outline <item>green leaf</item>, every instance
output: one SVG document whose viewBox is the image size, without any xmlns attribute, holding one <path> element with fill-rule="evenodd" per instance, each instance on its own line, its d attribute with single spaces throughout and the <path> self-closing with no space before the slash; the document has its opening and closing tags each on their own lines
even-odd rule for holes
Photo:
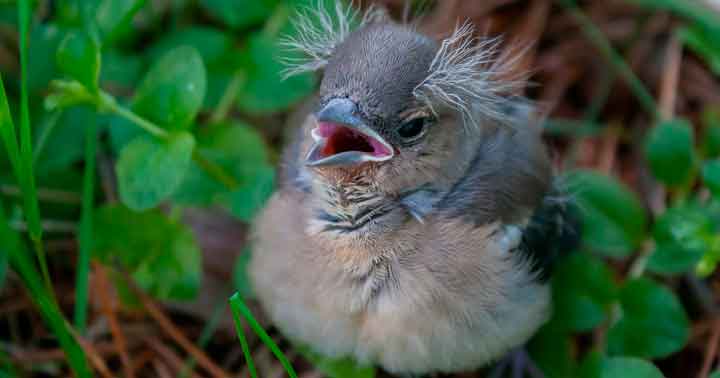
<svg viewBox="0 0 720 378">
<path fill-rule="evenodd" d="M 45 24 L 35 23 L 30 32 L 28 44 L 28 72 L 32 73 L 28 77 L 28 88 L 30 92 L 36 94 L 46 89 L 51 79 L 57 77 L 55 59 L 55 54 L 64 34 L 65 30 L 53 24 Z"/>
<path fill-rule="evenodd" d="M 118 159 L 116 168 L 120 198 L 129 208 L 139 211 L 151 208 L 157 205 L 162 201 L 172 195 L 181 183 L 185 174 L 189 168 L 195 143 L 194 137 L 187 132 L 172 133 L 166 141 L 143 135 L 137 138 L 123 148 Z"/>
<path fill-rule="evenodd" d="M 705 184 L 716 198 L 720 199 L 720 159 L 717 159 L 706 162 L 702 171 L 703 180 Z"/>
<path fill-rule="evenodd" d="M 200 3 L 203 8 L 215 18 L 220 20 L 228 26 L 235 29 L 243 28 L 261 23 L 270 16 L 278 3 L 278 0 L 236 0 L 232 1 L 218 0 L 201 0 Z"/>
<path fill-rule="evenodd" d="M 231 213 L 239 219 L 248 222 L 252 220 L 257 212 L 261 209 L 273 193 L 275 185 L 275 171 L 273 167 L 267 166 L 258 166 L 247 170 L 243 175 L 246 179 L 244 183 L 237 189 L 229 193 L 226 198 L 230 206 Z"/>
<path fill-rule="evenodd" d="M 245 69 L 246 83 L 238 98 L 238 106 L 245 111 L 252 113 L 271 113 L 284 110 L 311 94 L 314 90 L 316 81 L 312 74 L 302 74 L 283 79 L 283 71 L 285 67 L 279 60 L 277 53 L 283 51 L 278 45 L 278 41 L 256 33 L 249 38 L 247 54 L 247 60 Z"/>
<path fill-rule="evenodd" d="M 687 46 L 698 55 L 704 59 L 714 74 L 720 76 L 720 38 L 717 34 L 720 30 L 720 28 L 708 28 L 698 23 L 692 24 L 680 29 L 679 35 Z"/>
<path fill-rule="evenodd" d="M 84 150 L 83 144 L 78 142 L 79 138 L 84 135 L 85 126 L 94 118 L 94 110 L 84 106 L 69 107 L 62 111 L 62 114 L 54 119 L 52 114 L 46 116 L 44 120 L 40 121 L 36 135 L 38 140 L 43 139 L 42 149 L 38 149 L 38 143 L 36 143 L 36 163 L 35 167 L 38 177 L 46 176 L 49 172 L 65 169 L 82 159 Z"/>
<path fill-rule="evenodd" d="M 101 0 L 97 6 L 95 13 L 95 19 L 106 43 L 110 43 L 128 35 L 133 31 L 132 19 L 134 15 L 148 0 Z"/>
<path fill-rule="evenodd" d="M 568 186 L 575 197 L 582 216 L 583 241 L 589 247 L 608 256 L 617 257 L 624 257 L 630 254 L 644 240 L 647 221 L 645 211 L 636 195 L 619 182 L 612 178 L 592 171 L 576 171 L 567 175 Z"/>
<path fill-rule="evenodd" d="M 712 158 L 720 156 L 720 110 L 714 109 L 708 109 L 703 112 L 703 128 L 704 126 L 703 146 L 704 152 L 706 156 Z"/>
<path fill-rule="evenodd" d="M 252 190 L 253 186 L 264 183 L 261 176 L 270 165 L 267 146 L 262 137 L 250 126 L 240 123 L 223 123 L 210 126 L 198 134 L 198 151 L 203 156 L 221 167 L 240 183 L 244 189 Z M 187 205 L 204 206 L 221 203 L 229 206 L 231 202 L 228 190 L 193 162 L 179 190 L 174 194 L 173 199 L 178 203 Z"/>
<path fill-rule="evenodd" d="M 313 364 L 316 369 L 321 372 L 329 378 L 374 378 L 376 375 L 376 369 L 372 366 L 360 365 L 351 358 L 331 358 L 323 356 L 313 351 L 309 347 L 302 345 L 296 345 L 296 349 L 300 355 Z"/>
<path fill-rule="evenodd" d="M 233 280 L 234 286 L 237 291 L 243 298 L 250 299 L 254 297 L 251 281 L 249 280 L 247 268 L 252 256 L 252 250 L 246 246 L 242 251 L 236 260 L 233 271 Z"/>
<path fill-rule="evenodd" d="M 571 355 L 571 346 L 570 335 L 559 322 L 554 319 L 551 322 L 542 327 L 538 333 L 532 338 L 528 345 L 528 350 L 533 360 L 543 372 L 547 378 L 575 378 L 574 373 L 576 363 Z"/>
<path fill-rule="evenodd" d="M 598 351 L 594 350 L 588 353 L 582 360 L 578 369 L 577 374 L 577 378 L 600 378 L 601 371 L 604 358 L 603 354 Z"/>
<path fill-rule="evenodd" d="M 662 274 L 679 274 L 691 270 L 710 247 L 709 240 L 715 233 L 712 219 L 701 207 L 693 205 L 686 205 L 671 208 L 659 217 L 654 226 L 653 234 L 656 244 L 656 249 L 650 257 L 647 266 L 649 270 Z"/>
<path fill-rule="evenodd" d="M 105 49 L 102 54 L 103 67 L 100 76 L 100 81 L 113 87 L 121 87 L 129 90 L 133 88 L 140 79 L 143 69 L 143 63 L 141 58 L 136 55 L 127 54 L 115 49 Z"/>
<path fill-rule="evenodd" d="M 163 55 L 177 46 L 185 45 L 195 48 L 208 66 L 212 66 L 233 50 L 233 43 L 232 36 L 218 29 L 204 26 L 193 26 L 187 28 L 178 30 L 165 35 L 150 48 L 148 54 L 148 60 L 153 61 L 158 59 Z"/>
<path fill-rule="evenodd" d="M 70 32 L 63 40 L 60 44 L 57 51 L 56 56 L 57 65 L 60 71 L 80 82 L 89 89 L 92 93 L 96 93 L 98 89 L 98 81 L 101 64 L 101 58 L 99 45 L 93 38 L 86 33 L 82 32 Z"/>
<path fill-rule="evenodd" d="M 694 154 L 693 145 L 694 141 L 693 130 L 689 122 L 681 119 L 662 122 L 651 130 L 646 140 L 645 152 L 651 171 L 658 180 L 670 186 L 678 186 L 686 184 L 693 177 Z"/>
<path fill-rule="evenodd" d="M 664 358 L 682 349 L 689 339 L 689 322 L 684 309 L 672 291 L 646 278 L 640 278 L 629 281 L 623 289 L 621 295 L 622 316 L 619 321 L 610 328 L 607 338 L 608 346 L 608 352 L 613 355 L 626 355 L 647 358 Z"/>
<path fill-rule="evenodd" d="M 720 378 L 720 370 L 718 370 L 710 374 L 709 378 Z"/>
<path fill-rule="evenodd" d="M 569 330 L 581 332 L 590 330 L 605 321 L 609 312 L 612 303 L 618 294 L 618 290 L 614 281 L 612 272 L 604 262 L 585 253 L 576 253 L 564 259 L 557 267 L 552 278 L 554 310 L 554 320 Z"/>
<path fill-rule="evenodd" d="M 180 46 L 168 52 L 150 68 L 134 97 L 132 108 L 136 113 L 165 128 L 172 130 L 185 130 L 189 129 L 203 102 L 206 89 L 206 73 L 202 59 L 196 49 L 186 46 Z"/>
<path fill-rule="evenodd" d="M 135 212 L 120 205 L 107 205 L 98 209 L 95 215 L 93 228 L 95 232 L 95 256 L 108 263 L 118 262 L 130 271 L 137 284 L 156 298 L 167 300 L 181 300 L 192 299 L 197 295 L 202 275 L 202 268 L 201 254 L 193 235 L 188 227 L 170 219 L 158 211 Z"/>
<path fill-rule="evenodd" d="M 663 374 L 651 363 L 647 361 L 635 358 L 619 357 L 609 358 L 602 361 L 600 378 L 664 378 Z"/>
</svg>

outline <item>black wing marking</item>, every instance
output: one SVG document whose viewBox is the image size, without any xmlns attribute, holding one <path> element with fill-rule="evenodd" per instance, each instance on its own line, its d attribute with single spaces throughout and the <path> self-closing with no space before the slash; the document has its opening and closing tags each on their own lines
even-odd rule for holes
<svg viewBox="0 0 720 378">
<path fill-rule="evenodd" d="M 545 197 L 541 206 L 536 209 L 524 230 L 518 252 L 525 254 L 531 259 L 534 272 L 538 274 L 538 279 L 542 282 L 546 282 L 550 277 L 554 263 L 560 258 L 576 249 L 580 242 L 581 230 L 580 216 L 576 204 L 570 199 L 552 193 Z"/>
</svg>

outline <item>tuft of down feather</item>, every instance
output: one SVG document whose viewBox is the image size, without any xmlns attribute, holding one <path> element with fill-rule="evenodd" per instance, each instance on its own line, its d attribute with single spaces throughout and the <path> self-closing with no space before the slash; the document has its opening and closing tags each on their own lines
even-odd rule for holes
<svg viewBox="0 0 720 378">
<path fill-rule="evenodd" d="M 526 84 L 526 75 L 509 75 L 524 51 L 509 51 L 503 54 L 499 52 L 502 40 L 498 38 L 475 38 L 472 23 L 466 22 L 457 26 L 452 34 L 443 40 L 429 67 L 427 77 L 414 88 L 413 96 L 435 113 L 438 104 L 457 110 L 462 116 L 466 129 L 476 129 L 483 119 L 490 119 L 511 127 L 517 121 L 516 117 L 509 116 L 505 110 L 509 100 L 507 95 L 520 89 Z M 285 78 L 301 73 L 322 70 L 335 49 L 355 29 L 371 23 L 387 20 L 387 14 L 380 8 L 372 7 L 363 12 L 337 0 L 333 9 L 328 9 L 318 0 L 315 7 L 301 9 L 293 19 L 296 34 L 282 39 L 284 48 L 301 54 L 283 58 L 283 62 L 287 67 L 284 71 Z"/>
<path fill-rule="evenodd" d="M 316 71 L 325 67 L 336 46 L 343 42 L 352 30 L 386 18 L 386 13 L 380 8 L 372 6 L 362 13 L 351 5 L 347 5 L 342 1 L 336 1 L 333 9 L 327 9 L 321 0 L 317 0 L 315 7 L 307 7 L 298 11 L 292 21 L 296 31 L 295 35 L 285 37 L 281 41 L 282 46 L 289 50 L 299 52 L 301 56 L 285 57 L 282 62 L 287 66 L 283 73 L 285 78 L 301 73 Z"/>
<path fill-rule="evenodd" d="M 524 75 L 514 78 L 510 76 L 513 67 L 523 54 L 510 52 L 503 54 L 499 53 L 502 38 L 491 38 L 479 39 L 474 37 L 474 28 L 468 21 L 455 28 L 451 36 L 443 40 L 430 66 L 428 76 L 414 89 L 413 94 L 419 101 L 424 102 L 434 113 L 437 102 L 455 109 L 461 113 L 466 126 L 477 127 L 482 118 L 489 118 L 505 124 L 512 124 L 514 119 L 504 109 L 508 99 L 507 95 L 516 91 L 524 86 L 526 81 Z"/>
</svg>

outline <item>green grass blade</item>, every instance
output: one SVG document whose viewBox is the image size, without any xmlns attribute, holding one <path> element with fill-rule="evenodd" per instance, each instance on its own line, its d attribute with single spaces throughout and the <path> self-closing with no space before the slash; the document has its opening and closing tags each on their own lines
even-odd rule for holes
<svg viewBox="0 0 720 378">
<path fill-rule="evenodd" d="M 30 0 L 19 0 L 18 5 L 20 62 L 21 70 L 20 87 L 21 91 L 20 106 L 21 115 L 20 122 L 20 166 L 18 180 L 23 190 L 24 209 L 30 237 L 33 242 L 44 281 L 53 297 L 52 286 L 42 239 L 42 232 L 33 166 L 32 139 L 30 126 L 29 105 L 29 96 L 27 86 L 27 58 L 27 51 L 28 31 L 30 19 Z"/>
<path fill-rule="evenodd" d="M 247 367 L 251 378 L 257 378 L 257 374 L 247 340 L 245 336 L 242 324 L 241 316 L 241 312 L 237 305 L 240 300 L 237 293 L 231 297 L 230 302 L 233 317 L 237 333 L 246 362 Z"/>
<path fill-rule="evenodd" d="M 81 378 L 92 377 L 84 352 L 70 331 L 69 324 L 64 317 L 50 293 L 44 284 L 41 277 L 24 247 L 18 234 L 11 230 L 0 202 L 0 245 L 1 253 L 7 253 L 12 267 L 21 278 L 33 301 L 40 311 L 46 323 L 58 340 L 61 347 L 64 351 L 68 362 L 76 377 Z"/>
<path fill-rule="evenodd" d="M 85 332 L 86 327 L 88 303 L 88 281 L 90 266 L 90 258 L 93 246 L 93 232 L 92 228 L 93 216 L 94 194 L 95 167 L 98 135 L 96 121 L 93 116 L 93 120 L 86 125 L 86 140 L 84 176 L 82 200 L 82 211 L 79 238 L 79 256 L 77 265 L 75 311 L 74 316 L 75 326 L 81 334 Z"/>
<path fill-rule="evenodd" d="M 29 104 L 28 105 L 29 98 L 27 86 L 27 78 L 28 74 L 27 69 L 27 40 L 30 16 L 30 7 L 29 0 L 20 0 L 18 4 L 20 60 L 21 70 L 20 87 L 21 91 L 20 106 L 20 156 L 22 171 L 25 183 L 24 192 L 26 217 L 28 224 L 28 228 L 31 238 L 36 242 L 42 238 L 42 231 L 40 219 L 35 184 L 33 166 L 32 143 L 32 139 L 30 127 Z"/>
<path fill-rule="evenodd" d="M 13 170 L 14 174 L 20 185 L 21 178 L 20 153 L 16 132 L 12 117 L 10 112 L 2 77 L 0 74 L 0 135 L 3 140 L 7 154 Z"/>
<path fill-rule="evenodd" d="M 242 331 L 238 314 L 242 315 L 264 344 L 269 347 L 272 352 L 280 362 L 288 374 L 292 378 L 297 378 L 297 375 L 288 359 L 273 340 L 256 320 L 249 309 L 244 303 L 240 297 L 239 293 L 235 293 L 230 300 L 231 307 L 235 320 L 239 335 Z"/>
</svg>

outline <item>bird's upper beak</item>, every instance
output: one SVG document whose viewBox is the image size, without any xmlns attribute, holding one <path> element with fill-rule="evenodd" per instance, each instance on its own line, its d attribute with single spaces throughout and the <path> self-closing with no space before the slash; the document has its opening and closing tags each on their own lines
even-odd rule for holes
<svg viewBox="0 0 720 378">
<path fill-rule="evenodd" d="M 315 142 L 306 158 L 306 165 L 311 167 L 328 166 L 343 166 L 356 165 L 367 162 L 379 162 L 391 159 L 394 155 L 394 148 L 381 136 L 356 115 L 357 104 L 348 99 L 343 98 L 332 100 L 316 113 L 317 125 L 312 131 L 312 136 Z"/>
</svg>

